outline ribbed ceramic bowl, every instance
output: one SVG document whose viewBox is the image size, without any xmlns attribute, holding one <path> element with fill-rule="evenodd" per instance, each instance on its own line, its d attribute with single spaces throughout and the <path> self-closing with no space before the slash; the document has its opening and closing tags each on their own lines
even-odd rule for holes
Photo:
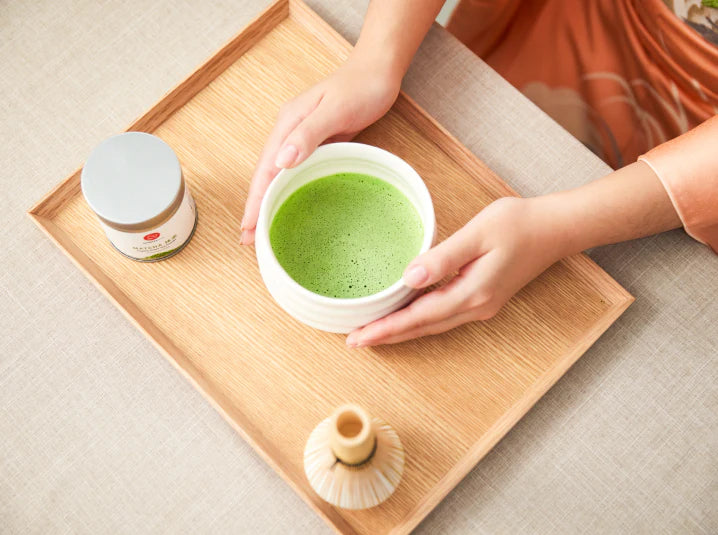
<svg viewBox="0 0 718 535">
<path fill-rule="evenodd" d="M 269 238 L 269 227 L 278 209 L 293 192 L 310 181 L 337 173 L 359 173 L 371 175 L 387 182 L 399 189 L 415 206 L 422 221 L 424 232 L 421 252 L 427 251 L 432 245 L 435 233 L 435 217 L 431 197 L 423 181 L 413 168 L 400 158 L 386 151 L 373 146 L 356 143 L 335 143 L 319 147 L 308 159 L 294 169 L 283 169 L 269 186 L 262 203 L 255 235 L 257 259 L 261 275 L 271 295 L 284 310 L 298 320 L 317 329 L 338 333 L 347 333 L 384 316 L 408 303 L 415 296 L 415 291 L 403 284 L 402 279 L 379 293 L 363 297 L 343 299 L 319 295 L 303 287 L 293 280 L 280 265 L 273 253 Z"/>
</svg>

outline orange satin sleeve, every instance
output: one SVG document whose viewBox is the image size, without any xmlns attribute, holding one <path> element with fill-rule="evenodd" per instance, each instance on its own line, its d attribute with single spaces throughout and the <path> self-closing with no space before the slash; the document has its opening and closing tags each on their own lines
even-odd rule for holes
<svg viewBox="0 0 718 535">
<path fill-rule="evenodd" d="M 688 234 L 697 240 L 709 246 L 718 254 L 718 115 L 715 115 L 690 131 L 656 147 L 638 158 L 650 166 L 663 184 Z"/>
</svg>

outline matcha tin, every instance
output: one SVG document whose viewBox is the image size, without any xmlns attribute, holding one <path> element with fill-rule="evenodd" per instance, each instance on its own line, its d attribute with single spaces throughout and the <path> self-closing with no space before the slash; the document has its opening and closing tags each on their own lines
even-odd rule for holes
<svg viewBox="0 0 718 535">
<path fill-rule="evenodd" d="M 178 158 L 172 149 L 158 137 L 142 132 L 126 132 L 106 139 L 92 151 L 82 171 L 81 184 L 84 197 L 97 216 L 108 239 L 119 252 L 133 260 L 151 262 L 165 259 L 179 252 L 189 241 L 193 235 L 197 219 L 195 203 L 185 182 Z"/>
</svg>

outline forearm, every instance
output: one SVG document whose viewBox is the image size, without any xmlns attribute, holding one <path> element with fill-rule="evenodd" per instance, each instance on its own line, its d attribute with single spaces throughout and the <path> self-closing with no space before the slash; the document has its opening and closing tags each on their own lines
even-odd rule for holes
<svg viewBox="0 0 718 535">
<path fill-rule="evenodd" d="M 597 180 L 577 188 L 540 197 L 535 200 L 555 228 L 551 230 L 556 237 L 560 256 L 570 255 L 592 247 L 634 239 L 681 227 L 681 221 L 663 185 L 651 168 L 643 162 L 636 162 Z"/>
<path fill-rule="evenodd" d="M 399 84 L 408 68 L 414 55 L 442 6 L 445 0 L 372 0 L 367 11 L 360 36 L 351 57 L 355 59 L 370 61 L 379 70 L 383 70 L 382 75 L 389 76 Z"/>
</svg>

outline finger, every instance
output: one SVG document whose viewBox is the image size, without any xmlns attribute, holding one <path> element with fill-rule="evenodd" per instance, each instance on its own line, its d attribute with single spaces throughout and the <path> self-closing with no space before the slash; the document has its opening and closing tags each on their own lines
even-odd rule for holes
<svg viewBox="0 0 718 535">
<path fill-rule="evenodd" d="M 343 110 L 337 108 L 323 99 L 318 105 L 314 111 L 310 114 L 289 133 L 284 141 L 275 161 L 275 166 L 281 168 L 292 168 L 304 161 L 322 142 L 338 133 L 344 125 L 341 119 Z"/>
<path fill-rule="evenodd" d="M 467 311 L 441 321 L 406 331 L 396 335 L 367 341 L 363 346 L 374 346 L 390 344 L 394 344 L 421 337 L 434 335 L 448 331 L 466 323 L 472 322 L 477 320 L 475 311 Z"/>
<path fill-rule="evenodd" d="M 416 325 L 400 331 L 370 331 L 369 328 L 400 315 L 403 310 L 390 315 L 353 333 L 347 341 L 351 345 L 357 346 L 393 343 L 428 334 L 435 334 L 449 329 L 468 321 L 487 320 L 494 316 L 507 299 L 502 297 L 503 293 L 498 287 L 503 262 L 500 255 L 491 251 L 461 268 L 460 274 L 444 287 L 425 296 L 428 296 L 451 287 L 451 292 L 461 295 L 462 303 L 451 317 L 439 318 L 434 321 Z M 460 317 L 461 321 L 454 323 L 452 317 Z"/>
<path fill-rule="evenodd" d="M 302 120 L 301 116 L 289 116 L 279 121 L 275 126 L 266 143 L 252 178 L 243 216 L 241 226 L 243 230 L 253 229 L 256 225 L 262 198 L 269 184 L 280 170 L 274 164 L 276 153 L 281 143 L 288 133 Z"/>
<path fill-rule="evenodd" d="M 253 175 L 241 224 L 242 231 L 253 229 L 256 225 L 262 198 L 269 184 L 280 170 L 275 164 L 276 157 L 279 150 L 288 134 L 298 126 L 317 106 L 321 98 L 321 93 L 312 90 L 300 96 L 284 111 L 280 113 L 276 123 L 267 140 L 261 154 Z"/>
<path fill-rule="evenodd" d="M 347 345 L 352 346 L 365 345 L 369 340 L 373 340 L 390 337 L 441 321 L 464 311 L 465 296 L 469 293 L 464 287 L 462 277 L 456 277 L 445 286 L 421 296 L 408 306 L 368 325 L 350 334 L 347 339 Z"/>
<path fill-rule="evenodd" d="M 252 178 L 241 224 L 241 230 L 252 230 L 256 225 L 262 199 L 270 182 L 275 178 L 279 170 L 274 164 L 277 150 L 286 135 L 301 121 L 301 117 L 288 117 L 284 121 L 278 122 L 267 141 L 263 150 Z"/>
<path fill-rule="evenodd" d="M 511 265 L 516 263 L 515 258 L 506 256 L 502 251 L 492 250 L 482 256 L 475 262 L 470 263 L 461 270 L 461 275 L 470 281 L 470 286 L 474 289 L 466 301 L 467 308 L 475 311 L 479 320 L 487 320 L 494 316 L 506 302 L 536 275 L 518 275 L 511 269 Z"/>
<path fill-rule="evenodd" d="M 256 229 L 246 230 L 242 231 L 240 241 L 240 245 L 249 245 L 254 242 Z"/>
<path fill-rule="evenodd" d="M 476 227 L 472 221 L 441 243 L 413 260 L 406 269 L 403 275 L 404 284 L 414 288 L 424 288 L 437 282 L 446 276 L 456 271 L 479 256 L 480 252 Z"/>
</svg>

